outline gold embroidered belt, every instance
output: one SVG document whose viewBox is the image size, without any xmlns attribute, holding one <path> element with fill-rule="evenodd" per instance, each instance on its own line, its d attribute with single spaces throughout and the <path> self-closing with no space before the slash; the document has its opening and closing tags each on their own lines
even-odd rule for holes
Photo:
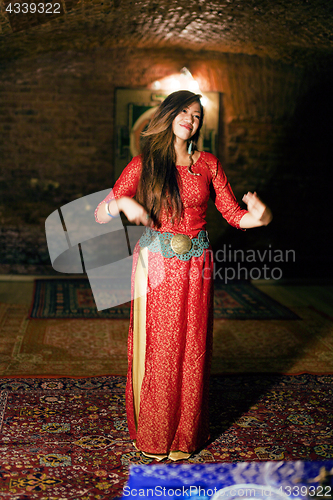
<svg viewBox="0 0 333 500">
<path fill-rule="evenodd" d="M 191 239 L 188 235 L 180 234 L 175 234 L 167 232 L 163 233 L 147 228 L 139 240 L 140 247 L 147 247 L 151 252 L 160 253 L 166 258 L 170 258 L 175 257 L 181 260 L 186 261 L 193 257 L 200 257 L 205 249 L 210 247 L 210 245 L 207 232 L 202 230 L 198 234 L 196 238 Z"/>
</svg>

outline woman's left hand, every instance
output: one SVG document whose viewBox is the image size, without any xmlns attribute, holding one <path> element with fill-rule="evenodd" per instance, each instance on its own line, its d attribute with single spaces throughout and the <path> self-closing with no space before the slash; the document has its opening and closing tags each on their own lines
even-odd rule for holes
<svg viewBox="0 0 333 500">
<path fill-rule="evenodd" d="M 272 219 L 272 213 L 270 209 L 261 201 L 256 192 L 253 193 L 249 192 L 243 196 L 242 200 L 246 203 L 248 212 L 250 213 L 253 218 L 257 220 L 260 224 L 258 225 L 266 225 L 270 223 Z"/>
</svg>

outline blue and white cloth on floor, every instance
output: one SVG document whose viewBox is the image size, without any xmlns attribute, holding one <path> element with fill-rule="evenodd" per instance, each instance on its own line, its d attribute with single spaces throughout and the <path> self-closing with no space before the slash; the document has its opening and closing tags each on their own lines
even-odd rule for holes
<svg viewBox="0 0 333 500">
<path fill-rule="evenodd" d="M 217 463 L 150 465 L 131 465 L 129 480 L 123 490 L 123 499 L 158 499 L 181 500 L 185 499 L 196 500 L 312 500 L 333 500 L 333 488 L 332 484 L 333 470 L 333 460 L 318 462 L 310 462 L 296 461 L 284 462 L 280 461 L 256 462 Z"/>
</svg>

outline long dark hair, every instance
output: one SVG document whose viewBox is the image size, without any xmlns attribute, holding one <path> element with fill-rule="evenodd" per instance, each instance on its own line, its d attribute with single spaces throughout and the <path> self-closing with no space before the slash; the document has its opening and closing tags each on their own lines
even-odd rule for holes
<svg viewBox="0 0 333 500">
<path fill-rule="evenodd" d="M 203 119 L 203 108 L 200 101 L 201 96 L 185 90 L 172 93 L 161 103 L 147 129 L 142 135 L 144 139 L 141 149 L 142 157 L 142 171 L 137 191 L 137 200 L 146 208 L 156 227 L 160 227 L 160 215 L 162 206 L 170 217 L 172 223 L 181 217 L 182 211 L 182 203 L 178 184 L 179 178 L 176 166 L 176 155 L 174 145 L 175 137 L 172 128 L 173 121 L 180 112 L 195 102 L 199 103 L 201 110 L 201 114 L 198 128 L 195 134 L 191 139 L 192 143 L 192 153 L 196 150 Z"/>
</svg>

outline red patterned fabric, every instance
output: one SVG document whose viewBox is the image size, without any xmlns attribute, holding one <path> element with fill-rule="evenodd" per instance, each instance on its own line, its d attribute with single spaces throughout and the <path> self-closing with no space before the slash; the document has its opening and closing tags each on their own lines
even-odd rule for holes
<svg viewBox="0 0 333 500">
<path fill-rule="evenodd" d="M 126 391 L 127 416 L 130 435 L 139 449 L 148 453 L 163 454 L 178 450 L 190 453 L 203 446 L 209 437 L 208 422 L 208 384 L 212 346 L 213 314 L 213 261 L 211 249 L 206 249 L 200 257 L 193 257 L 188 261 L 182 261 L 176 258 L 165 258 L 149 251 L 148 258 L 149 272 L 146 317 L 146 342 L 145 373 L 141 389 L 139 422 L 136 429 L 134 414 L 132 376 L 133 342 L 133 310 L 131 316 L 128 344 L 128 356 L 129 366 Z M 191 170 L 202 175 L 196 176 L 190 174 L 185 166 L 178 166 L 181 182 L 180 189 L 183 205 L 183 218 L 175 225 L 171 225 L 166 214 L 162 213 L 160 231 L 186 234 L 193 238 L 206 227 L 205 218 L 211 183 L 216 193 L 215 205 L 231 225 L 238 227 L 240 220 L 246 212 L 239 207 L 222 168 L 216 157 L 203 151 Z M 141 158 L 136 156 L 126 167 L 114 187 L 113 196 L 117 199 L 123 196 L 135 196 L 141 169 Z M 155 287 L 156 280 L 161 270 L 161 258 L 165 275 L 161 284 Z M 139 253 L 135 251 L 133 267 L 133 280 Z M 111 199 L 111 193 L 106 199 Z"/>
<path fill-rule="evenodd" d="M 239 223 L 243 215 L 248 212 L 240 208 L 229 184 L 226 176 L 218 159 L 212 154 L 205 152 L 201 152 L 200 157 L 191 169 L 195 173 L 200 173 L 200 176 L 192 175 L 188 172 L 188 166 L 178 166 L 181 180 L 180 192 L 182 199 L 184 212 L 181 221 L 174 227 L 168 219 L 167 214 L 162 212 L 161 220 L 162 226 L 159 230 L 162 232 L 169 232 L 187 234 L 192 237 L 196 237 L 200 230 L 204 230 L 206 226 L 206 221 L 205 219 L 208 201 L 210 194 L 209 186 L 212 183 L 216 195 L 215 204 L 217 208 L 230 225 L 239 228 Z M 134 197 L 139 181 L 141 170 L 141 158 L 137 155 L 126 167 L 117 181 L 113 189 L 105 199 L 100 203 L 114 199 L 118 199 L 123 196 Z"/>
</svg>

